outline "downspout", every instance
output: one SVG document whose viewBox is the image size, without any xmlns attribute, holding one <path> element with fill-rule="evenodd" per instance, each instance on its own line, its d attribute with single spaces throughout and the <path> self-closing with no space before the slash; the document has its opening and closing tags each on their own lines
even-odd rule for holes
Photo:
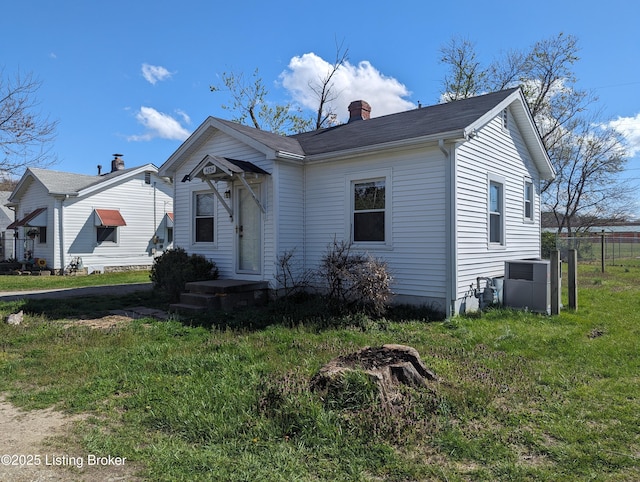
<svg viewBox="0 0 640 482">
<path fill-rule="evenodd" d="M 457 288 L 457 225 L 456 221 L 457 217 L 456 204 L 457 193 L 456 186 L 456 168 L 455 147 L 451 150 L 446 148 L 444 139 L 438 140 L 438 147 L 445 156 L 445 160 L 449 163 L 446 172 L 446 182 L 445 184 L 447 192 L 446 219 L 446 260 L 447 269 L 446 278 L 447 282 L 446 289 L 446 317 L 449 318 L 456 314 Z"/>
<path fill-rule="evenodd" d="M 18 244 L 17 235 L 17 227 L 12 230 L 14 231 L 13 236 L 13 253 L 12 258 L 13 258 L 17 260 L 17 242 Z M 17 221 L 17 207 L 13 206 L 8 206 L 8 208 L 14 212 L 14 222 Z"/>
<path fill-rule="evenodd" d="M 68 195 L 64 195 L 63 197 L 59 198 L 59 213 L 58 217 L 59 223 L 59 234 L 60 256 L 60 273 L 64 275 L 65 269 L 65 248 L 64 225 L 64 218 L 63 211 L 64 200 L 68 198 Z M 55 262 L 54 264 L 54 270 L 55 268 Z"/>
</svg>

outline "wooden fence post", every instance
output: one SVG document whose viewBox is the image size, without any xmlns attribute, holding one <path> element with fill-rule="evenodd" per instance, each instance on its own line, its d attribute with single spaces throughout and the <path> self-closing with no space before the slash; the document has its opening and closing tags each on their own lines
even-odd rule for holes
<svg viewBox="0 0 640 482">
<path fill-rule="evenodd" d="M 569 308 L 577 310 L 578 306 L 577 272 L 577 250 L 572 249 L 568 251 L 568 300 Z"/>
<path fill-rule="evenodd" d="M 557 315 L 560 313 L 561 291 L 560 268 L 560 254 L 559 250 L 551 250 L 550 265 L 550 278 L 551 315 Z"/>
</svg>

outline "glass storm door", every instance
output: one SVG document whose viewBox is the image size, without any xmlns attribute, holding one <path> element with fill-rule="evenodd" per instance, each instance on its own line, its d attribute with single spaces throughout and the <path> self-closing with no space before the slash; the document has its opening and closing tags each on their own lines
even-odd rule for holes
<svg viewBox="0 0 640 482">
<path fill-rule="evenodd" d="M 244 187 L 238 187 L 237 192 L 238 206 L 237 215 L 237 252 L 238 256 L 237 265 L 239 273 L 258 274 L 261 272 L 261 212 L 260 208 L 253 198 L 250 192 Z M 256 196 L 260 199 L 260 185 L 256 184 L 251 187 Z"/>
</svg>

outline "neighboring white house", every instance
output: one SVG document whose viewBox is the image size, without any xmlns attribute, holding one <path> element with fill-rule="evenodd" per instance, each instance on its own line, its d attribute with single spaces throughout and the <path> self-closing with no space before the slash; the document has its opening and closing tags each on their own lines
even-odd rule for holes
<svg viewBox="0 0 640 482">
<path fill-rule="evenodd" d="M 11 193 L 8 191 L 0 191 L 0 261 L 13 258 L 13 251 L 14 243 L 12 230 L 7 230 L 7 228 L 14 220 L 14 212 L 5 206 Z"/>
<path fill-rule="evenodd" d="M 152 164 L 126 169 L 120 156 L 112 160 L 112 171 L 106 174 L 88 175 L 53 171 L 44 169 L 28 168 L 9 198 L 8 204 L 16 210 L 16 220 L 8 227 L 17 231 L 16 244 L 16 259 L 33 262 L 44 258 L 43 264 L 57 272 L 74 267 L 80 262 L 89 272 L 151 266 L 155 255 L 172 246 L 173 216 L 172 211 L 172 187 L 169 180 L 158 176 L 157 167 Z"/>
<path fill-rule="evenodd" d="M 346 124 L 292 136 L 281 136 L 209 116 L 159 169 L 159 174 L 174 179 L 175 244 L 189 251 L 215 260 L 223 278 L 267 281 L 276 289 L 277 259 L 292 249 L 300 269 L 316 269 L 333 240 L 349 242 L 352 250 L 365 251 L 387 263 L 394 280 L 393 289 L 397 303 L 434 304 L 449 316 L 478 304 L 472 293 L 478 277 L 503 277 L 505 260 L 540 258 L 540 181 L 554 178 L 553 169 L 520 89 L 512 89 L 468 99 L 370 119 L 370 105 L 360 100 L 349 105 L 351 118 Z"/>
</svg>

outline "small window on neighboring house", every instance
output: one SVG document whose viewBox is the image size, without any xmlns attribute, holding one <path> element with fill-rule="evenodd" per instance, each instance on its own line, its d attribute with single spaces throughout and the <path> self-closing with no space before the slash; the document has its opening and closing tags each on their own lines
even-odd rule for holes
<svg viewBox="0 0 640 482">
<path fill-rule="evenodd" d="M 39 228 L 39 232 L 38 239 L 40 244 L 46 244 L 47 240 L 47 230 L 46 226 L 42 226 L 40 227 Z"/>
<path fill-rule="evenodd" d="M 508 130 L 509 117 L 508 114 L 508 108 L 504 108 L 502 112 L 502 127 L 504 130 Z"/>
<path fill-rule="evenodd" d="M 524 185 L 524 217 L 525 221 L 534 221 L 534 212 L 533 208 L 534 204 L 534 196 L 533 183 L 529 180 L 525 180 Z"/>
<path fill-rule="evenodd" d="M 173 229 L 172 227 L 168 227 L 167 229 L 166 236 L 166 243 L 169 244 L 173 243 Z"/>
<path fill-rule="evenodd" d="M 146 171 L 145 174 L 144 180 L 145 184 L 151 184 L 151 172 Z"/>
<path fill-rule="evenodd" d="M 195 215 L 194 225 L 195 227 L 195 242 L 208 242 L 210 243 L 214 241 L 214 212 L 215 206 L 213 193 L 197 193 L 194 199 L 195 207 L 194 211 Z"/>
<path fill-rule="evenodd" d="M 98 244 L 105 243 L 117 243 L 117 227 L 113 226 L 98 226 L 96 229 L 97 237 L 96 235 L 96 240 Z"/>
<path fill-rule="evenodd" d="M 504 184 L 496 179 L 491 179 L 489 183 L 489 211 L 488 215 L 489 219 L 489 242 L 493 245 L 504 245 Z"/>
</svg>

